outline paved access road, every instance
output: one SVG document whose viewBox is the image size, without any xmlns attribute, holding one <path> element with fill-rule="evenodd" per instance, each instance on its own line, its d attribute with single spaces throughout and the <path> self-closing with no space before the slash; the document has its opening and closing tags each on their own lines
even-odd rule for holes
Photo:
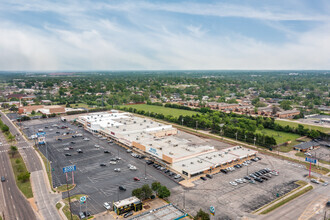
<svg viewBox="0 0 330 220">
<path fill-rule="evenodd" d="M 325 209 L 326 209 L 325 205 L 326 201 L 330 198 L 330 186 L 325 186 L 314 184 L 312 183 L 314 189 L 299 197 L 280 207 L 266 215 L 262 216 L 258 218 L 263 220 L 272 219 L 302 220 L 313 219 L 324 219 Z M 330 179 L 326 177 L 322 177 L 328 182 Z M 329 207 L 327 213 L 329 218 Z"/>
<path fill-rule="evenodd" d="M 32 208 L 29 203 L 26 199 L 21 193 L 15 183 L 15 177 L 14 177 L 10 161 L 8 154 L 9 145 L 6 140 L 2 133 L 0 135 L 1 144 L 0 147 L 0 175 L 6 177 L 6 182 L 1 182 L 0 198 L 0 212 L 3 212 L 4 219 L 30 219 L 32 220 L 37 219 L 35 214 Z"/>
<path fill-rule="evenodd" d="M 31 175 L 30 179 L 31 179 L 32 186 L 35 202 L 37 206 L 40 213 L 44 219 L 51 220 L 57 220 L 61 218 L 55 207 L 56 202 L 60 199 L 59 195 L 55 195 L 50 193 L 50 189 L 48 181 L 46 179 L 44 172 L 43 167 L 35 149 L 33 148 L 31 143 L 28 142 L 18 129 L 12 122 L 4 113 L 0 111 L 2 121 L 9 127 L 11 134 L 16 135 L 17 145 L 18 149 L 24 160 Z M 27 219 L 25 218 L 19 218 L 22 219 Z"/>
</svg>

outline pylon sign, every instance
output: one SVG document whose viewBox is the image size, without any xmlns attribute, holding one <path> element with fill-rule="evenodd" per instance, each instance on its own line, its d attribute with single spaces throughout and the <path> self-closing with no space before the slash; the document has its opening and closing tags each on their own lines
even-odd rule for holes
<svg viewBox="0 0 330 220">
<path fill-rule="evenodd" d="M 82 196 L 81 198 L 80 196 L 80 204 L 82 204 L 86 203 L 86 196 Z"/>
<path fill-rule="evenodd" d="M 210 212 L 214 217 L 215 213 L 215 207 L 214 206 L 210 206 Z"/>
</svg>

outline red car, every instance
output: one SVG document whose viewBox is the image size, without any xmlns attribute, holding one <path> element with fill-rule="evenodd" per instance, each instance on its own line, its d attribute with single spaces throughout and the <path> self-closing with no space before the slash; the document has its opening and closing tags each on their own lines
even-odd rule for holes
<svg viewBox="0 0 330 220">
<path fill-rule="evenodd" d="M 136 181 L 140 181 L 141 180 L 137 177 L 134 177 L 135 182 Z"/>
</svg>

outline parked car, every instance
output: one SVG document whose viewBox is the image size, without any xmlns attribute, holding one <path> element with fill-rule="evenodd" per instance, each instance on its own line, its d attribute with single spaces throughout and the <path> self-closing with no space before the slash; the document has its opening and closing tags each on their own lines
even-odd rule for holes
<svg viewBox="0 0 330 220">
<path fill-rule="evenodd" d="M 65 156 L 71 156 L 71 154 L 67 153 L 65 153 Z"/>
<path fill-rule="evenodd" d="M 89 141 L 91 139 L 86 138 L 82 139 L 85 141 Z"/>
<path fill-rule="evenodd" d="M 178 174 L 174 176 L 175 179 L 179 179 L 181 176 L 182 175 Z"/>
<path fill-rule="evenodd" d="M 1 176 L 1 182 L 5 182 L 6 180 L 7 179 L 3 176 Z"/>
<path fill-rule="evenodd" d="M 125 151 L 128 153 L 132 153 L 132 150 L 128 149 Z"/>
<path fill-rule="evenodd" d="M 132 178 L 135 180 L 133 181 L 139 181 L 141 180 L 137 177 Z"/>
<path fill-rule="evenodd" d="M 109 163 L 113 165 L 116 165 L 118 163 L 115 161 L 110 161 Z"/>
<path fill-rule="evenodd" d="M 116 172 L 120 172 L 122 170 L 119 168 L 115 168 L 114 171 Z"/>
<path fill-rule="evenodd" d="M 315 179 L 311 179 L 311 182 L 318 184 L 321 183 L 319 181 Z"/>
<path fill-rule="evenodd" d="M 225 170 L 226 169 L 221 169 L 220 172 L 227 174 L 229 172 Z"/>
<path fill-rule="evenodd" d="M 124 213 L 124 218 L 126 218 L 133 215 L 133 212 L 131 211 L 129 212 L 125 214 Z"/>
<path fill-rule="evenodd" d="M 80 219 L 84 219 L 86 217 L 83 212 L 79 212 L 79 217 Z"/>
<path fill-rule="evenodd" d="M 214 177 L 210 174 L 206 174 L 206 178 L 207 177 L 211 179 Z"/>
<path fill-rule="evenodd" d="M 82 153 L 84 152 L 80 149 L 78 149 L 77 151 L 78 153 Z"/>
<path fill-rule="evenodd" d="M 148 160 L 146 161 L 147 165 L 155 164 L 154 163 L 154 162 L 150 160 Z"/>
<path fill-rule="evenodd" d="M 86 217 L 92 216 L 91 215 L 91 213 L 87 211 L 85 211 L 83 212 Z"/>
<path fill-rule="evenodd" d="M 107 165 L 105 163 L 101 163 L 100 165 L 101 167 L 105 167 Z"/>
<path fill-rule="evenodd" d="M 237 186 L 237 183 L 235 182 L 231 182 L 233 181 L 229 182 L 231 185 L 236 186 Z"/>
<path fill-rule="evenodd" d="M 95 148 L 100 148 L 100 145 L 96 145 L 98 144 L 94 145 Z"/>
<path fill-rule="evenodd" d="M 106 150 L 103 152 L 106 153 L 110 154 L 110 151 Z"/>
<path fill-rule="evenodd" d="M 202 179 L 204 181 L 208 180 L 207 179 L 206 177 L 202 176 L 199 178 Z"/>
<path fill-rule="evenodd" d="M 111 207 L 108 202 L 106 202 L 102 205 L 108 210 L 112 209 L 111 208 Z"/>
<path fill-rule="evenodd" d="M 123 186 L 119 186 L 119 190 L 126 191 L 126 188 Z"/>
</svg>

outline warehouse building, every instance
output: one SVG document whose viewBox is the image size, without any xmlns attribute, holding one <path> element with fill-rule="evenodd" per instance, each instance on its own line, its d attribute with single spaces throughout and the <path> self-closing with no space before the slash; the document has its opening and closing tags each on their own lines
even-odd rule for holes
<svg viewBox="0 0 330 220">
<path fill-rule="evenodd" d="M 257 152 L 252 150 L 243 148 L 238 146 L 222 150 L 217 150 L 214 146 L 210 146 L 202 139 L 199 141 L 182 138 L 178 134 L 178 130 L 170 125 L 163 124 L 150 119 L 135 116 L 129 113 L 120 113 L 117 111 L 93 113 L 78 118 L 77 122 L 81 123 L 88 131 L 101 134 L 109 138 L 113 139 L 126 146 L 145 153 L 155 159 L 163 162 L 176 171 L 188 177 L 195 176 L 209 171 L 227 166 L 233 166 L 234 164 L 241 163 L 245 160 L 255 156 Z"/>
</svg>

